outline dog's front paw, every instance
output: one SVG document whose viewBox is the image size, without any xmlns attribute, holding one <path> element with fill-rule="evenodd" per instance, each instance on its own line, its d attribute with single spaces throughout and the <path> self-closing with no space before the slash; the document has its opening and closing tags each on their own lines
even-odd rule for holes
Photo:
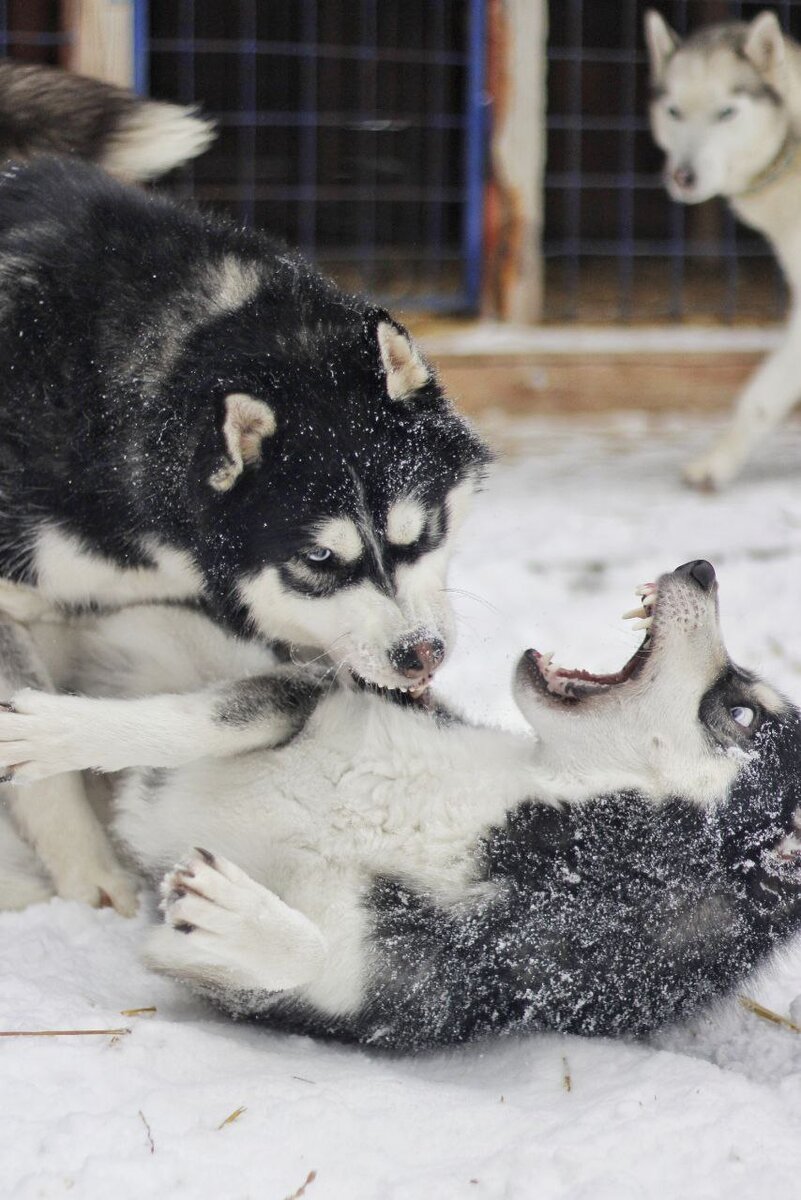
<svg viewBox="0 0 801 1200">
<path fill-rule="evenodd" d="M 686 465 L 683 471 L 683 477 L 686 483 L 700 491 L 713 492 L 720 490 L 729 484 L 736 474 L 740 464 L 735 461 L 727 454 L 713 450 Z"/>
<path fill-rule="evenodd" d="M 23 689 L 14 695 L 10 703 L 0 705 L 0 772 L 3 782 L 27 783 L 70 771 L 102 766 L 96 759 L 100 756 L 95 743 L 97 730 L 84 720 L 79 708 L 80 701 L 73 697 L 55 695 L 30 689 Z"/>
</svg>

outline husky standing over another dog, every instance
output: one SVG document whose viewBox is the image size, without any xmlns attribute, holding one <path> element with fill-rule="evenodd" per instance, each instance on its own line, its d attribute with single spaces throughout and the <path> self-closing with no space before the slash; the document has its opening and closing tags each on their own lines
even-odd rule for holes
<svg viewBox="0 0 801 1200">
<path fill-rule="evenodd" d="M 656 11 L 646 13 L 645 28 L 650 60 L 652 93 L 650 116 L 654 139 L 666 155 L 665 180 L 670 197 L 685 204 L 699 203 L 717 195 L 726 198 L 738 218 L 767 236 L 784 271 L 792 296 L 791 312 L 781 344 L 759 368 L 737 400 L 733 423 L 720 441 L 707 453 L 687 466 L 685 476 L 689 483 L 708 490 L 724 486 L 737 474 L 755 444 L 775 427 L 801 399 L 801 46 L 783 35 L 775 14 L 764 11 L 749 24 L 735 21 L 704 28 L 682 41 Z"/>
<path fill-rule="evenodd" d="M 115 831 L 153 881 L 163 878 L 164 921 L 148 939 L 150 964 L 210 996 L 234 1015 L 256 1016 L 271 1026 L 405 1050 L 465 1041 L 488 1034 L 549 1029 L 596 1035 L 646 1034 L 730 992 L 780 944 L 801 929 L 801 869 L 796 825 L 801 805 L 801 714 L 769 686 L 731 663 L 720 635 L 714 570 L 698 560 L 642 588 L 645 640 L 621 671 L 603 676 L 559 667 L 530 650 L 516 669 L 515 697 L 538 738 L 463 724 L 441 711 L 432 715 L 390 695 L 308 680 L 315 695 L 306 726 L 285 747 L 166 770 L 134 770 L 117 783 Z M 176 607 L 144 606 L 77 624 L 73 682 L 91 695 L 78 698 L 73 721 L 50 695 L 51 718 L 8 715 L 0 729 L 46 770 L 85 751 L 84 729 L 111 742 L 118 734 L 101 694 L 154 690 L 167 675 L 177 687 L 263 670 L 264 647 L 235 641 L 201 614 Z M 0 850 L 8 860 L 7 829 Z"/>
<path fill-rule="evenodd" d="M 284 644 L 292 656 L 323 657 L 380 687 L 423 690 L 447 654 L 454 630 L 445 577 L 456 530 L 487 463 L 488 451 L 448 403 L 431 369 L 404 329 L 379 307 L 344 293 L 270 238 L 122 185 L 97 168 L 63 158 L 40 158 L 27 167 L 9 166 L 0 179 L 0 353 L 5 368 L 0 413 L 0 604 L 25 618 L 25 606 L 114 607 L 150 601 L 195 602 L 235 633 Z M 288 667 L 190 696 L 164 695 L 107 703 L 118 735 L 92 744 L 92 766 L 106 771 L 146 763 L 165 766 L 282 743 L 302 725 L 310 702 L 309 687 Z M 36 787 L 54 788 L 18 745 L 8 760 L 7 778 L 33 787 L 7 789 L 13 812 L 53 873 L 74 870 L 77 838 L 61 842 L 57 804 L 36 801 Z M 19 650 L 5 655 L 7 692 L 18 711 L 34 715 L 42 695 L 10 696 L 45 670 L 25 632 L 8 623 L 3 636 Z M 116 897 L 107 873 L 88 852 L 82 858 L 87 890 Z M 48 697 L 73 713 L 74 697 Z"/>
</svg>

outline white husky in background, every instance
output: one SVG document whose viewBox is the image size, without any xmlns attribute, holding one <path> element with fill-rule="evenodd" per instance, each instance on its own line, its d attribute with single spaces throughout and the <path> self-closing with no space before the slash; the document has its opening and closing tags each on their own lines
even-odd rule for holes
<svg viewBox="0 0 801 1200">
<path fill-rule="evenodd" d="M 653 137 L 666 155 L 665 182 L 672 199 L 688 204 L 700 203 L 714 196 L 725 196 L 738 218 L 768 237 L 784 272 L 792 295 L 791 313 L 781 345 L 764 361 L 737 400 L 734 419 L 724 436 L 702 457 L 688 465 L 684 474 L 688 482 L 708 490 L 724 486 L 736 475 L 756 443 L 784 418 L 801 398 L 801 46 L 783 35 L 775 14 L 765 11 L 749 23 L 731 22 L 705 28 L 682 41 L 657 12 L 649 11 L 644 21 L 651 69 L 652 96 L 650 112 Z"/>
</svg>

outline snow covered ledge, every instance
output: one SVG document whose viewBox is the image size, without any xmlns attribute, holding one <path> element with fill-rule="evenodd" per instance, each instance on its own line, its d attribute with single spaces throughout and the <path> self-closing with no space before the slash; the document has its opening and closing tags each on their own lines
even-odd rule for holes
<svg viewBox="0 0 801 1200">
<path fill-rule="evenodd" d="M 421 334 L 421 341 L 426 352 L 433 358 L 523 355 L 636 354 L 763 354 L 778 344 L 782 326 L 646 326 L 638 327 L 616 326 L 516 326 L 498 322 L 478 321 L 450 329 Z"/>
<path fill-rule="evenodd" d="M 627 410 L 658 412 L 708 412 L 726 410 L 762 357 L 779 342 L 781 326 L 655 326 L 629 327 L 572 325 L 527 327 L 479 321 L 417 327 L 416 332 L 423 349 L 436 366 L 446 386 L 463 411 L 479 416 L 494 409 L 511 415 L 568 415 Z"/>
</svg>

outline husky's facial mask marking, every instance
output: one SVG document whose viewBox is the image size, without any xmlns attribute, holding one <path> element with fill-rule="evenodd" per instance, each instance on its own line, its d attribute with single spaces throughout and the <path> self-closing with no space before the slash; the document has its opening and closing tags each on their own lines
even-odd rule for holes
<svg viewBox="0 0 801 1200">
<path fill-rule="evenodd" d="M 656 11 L 646 13 L 645 28 L 651 69 L 652 99 L 650 114 L 654 139 L 666 155 L 665 182 L 671 198 L 686 203 L 698 203 L 717 195 L 733 198 L 746 192 L 780 167 L 792 150 L 790 119 L 784 100 L 787 87 L 784 38 L 774 13 L 763 12 L 749 24 L 734 22 L 701 30 L 683 42 Z"/>
<path fill-rule="evenodd" d="M 275 356 L 270 363 L 270 387 L 226 396 L 223 463 L 212 470 L 207 522 L 217 551 L 214 569 L 224 574 L 236 548 L 230 593 L 242 603 L 244 622 L 267 636 L 317 654 L 321 650 L 369 682 L 385 687 L 425 687 L 451 647 L 453 625 L 445 584 L 454 531 L 481 474 L 487 454 L 443 399 L 427 366 L 406 334 L 386 320 L 372 327 L 364 327 L 359 344 L 309 346 L 311 361 L 305 365 L 316 408 L 329 414 L 329 424 L 307 421 L 302 403 L 288 404 L 297 367 Z M 271 513 L 269 520 L 243 522 L 250 535 L 242 539 L 243 508 Z M 376 383 L 383 390 L 379 408 L 374 401 Z"/>
<path fill-rule="evenodd" d="M 636 778 L 650 780 L 654 797 L 684 796 L 706 805 L 724 797 L 767 714 L 782 714 L 787 704 L 779 694 L 730 662 L 719 629 L 716 575 L 710 564 L 700 559 L 637 589 L 643 605 L 624 615 L 635 618 L 646 631 L 644 641 L 620 671 L 608 676 L 557 667 L 548 656 L 529 650 L 518 663 L 515 700 L 542 738 L 544 755 L 564 770 L 590 762 L 595 782 L 605 774 L 611 779 Z M 632 732 L 631 708 L 637 709 L 636 729 Z"/>
</svg>

